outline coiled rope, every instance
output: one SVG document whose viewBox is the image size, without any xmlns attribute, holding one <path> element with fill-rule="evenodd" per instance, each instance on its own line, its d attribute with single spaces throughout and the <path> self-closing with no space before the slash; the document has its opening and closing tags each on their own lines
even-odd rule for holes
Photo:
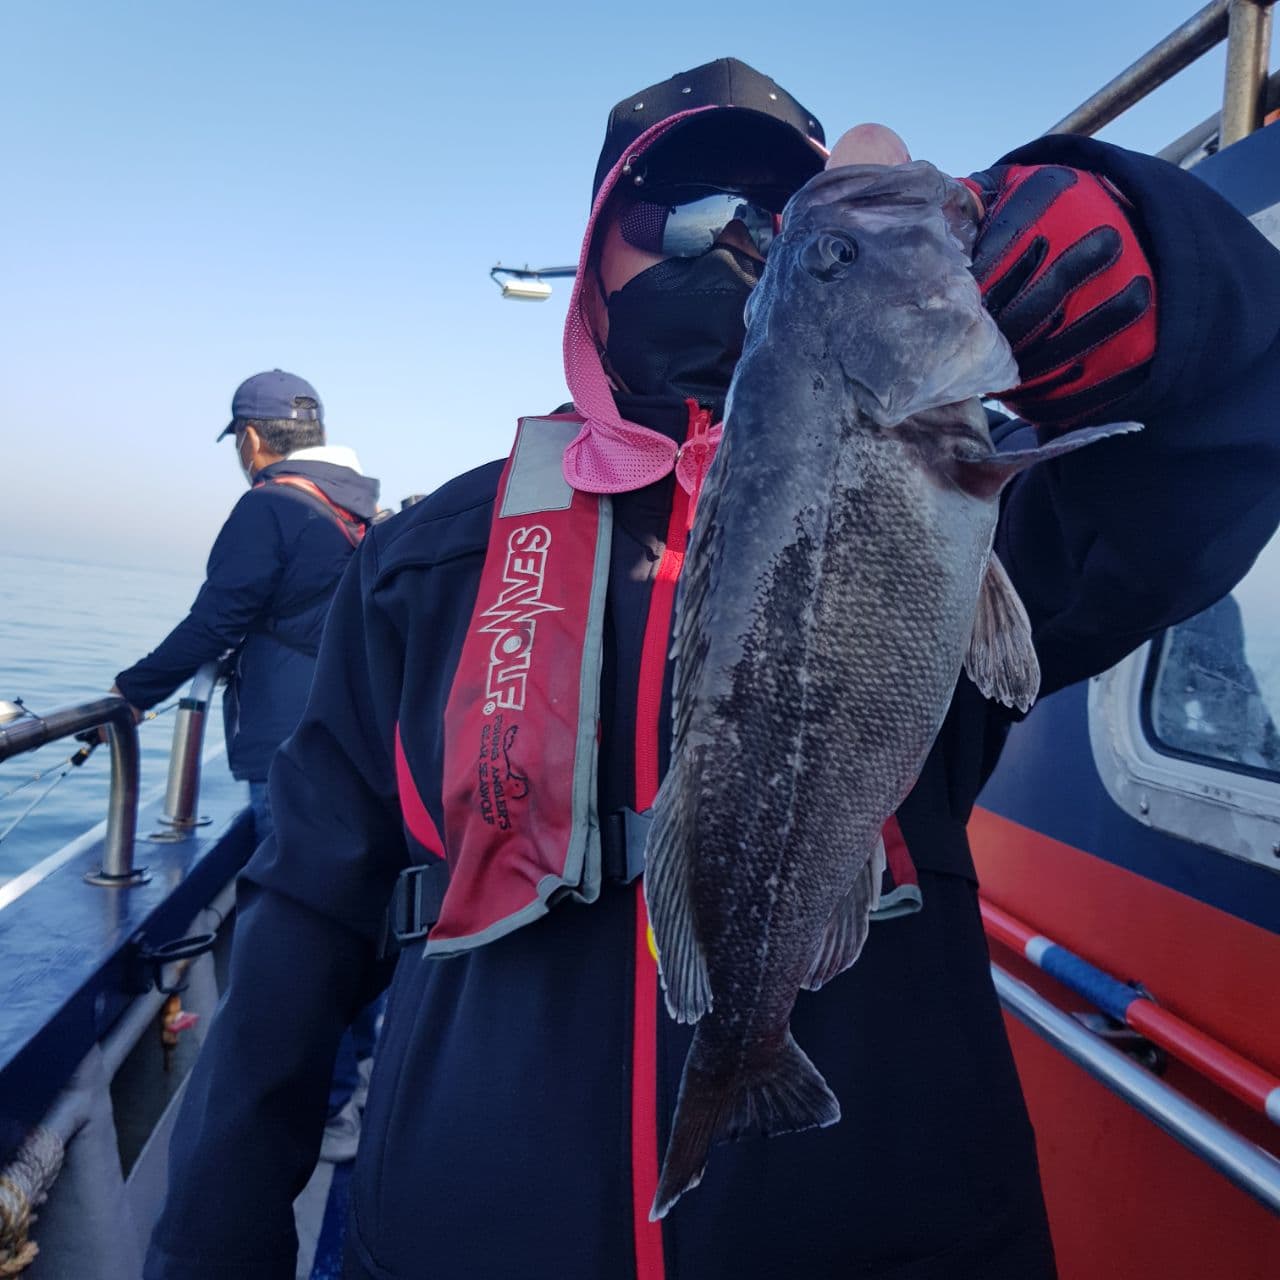
<svg viewBox="0 0 1280 1280">
<path fill-rule="evenodd" d="M 38 1126 L 27 1135 L 8 1166 L 0 1171 L 0 1277 L 16 1276 L 28 1267 L 38 1252 L 38 1245 L 28 1237 L 29 1228 L 36 1218 L 34 1209 L 45 1201 L 63 1163 L 64 1147 L 62 1139 L 50 1129 Z"/>
</svg>

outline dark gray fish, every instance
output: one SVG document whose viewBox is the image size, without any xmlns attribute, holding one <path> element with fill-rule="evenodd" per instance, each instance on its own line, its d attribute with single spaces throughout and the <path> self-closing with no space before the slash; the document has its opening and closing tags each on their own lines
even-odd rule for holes
<svg viewBox="0 0 1280 1280">
<path fill-rule="evenodd" d="M 833 1124 L 840 1105 L 788 1029 L 798 991 L 815 990 L 854 963 L 865 940 L 883 866 L 880 829 L 911 789 L 945 717 L 962 665 L 986 695 L 1025 710 L 1038 690 L 1039 674 L 1025 611 L 992 550 L 1000 489 L 1031 464 L 1137 424 L 1088 429 L 1035 450 L 996 454 L 978 395 L 1017 383 L 1014 357 L 987 313 L 968 268 L 976 230 L 967 191 L 926 163 L 838 167 L 817 176 L 793 198 L 748 311 L 748 337 L 732 386 L 724 438 L 701 496 L 678 599 L 674 755 L 655 807 L 645 884 L 669 1011 L 678 1021 L 697 1023 L 651 1217 L 657 1218 L 701 1178 L 712 1143 L 750 1131 L 771 1134 Z"/>
</svg>

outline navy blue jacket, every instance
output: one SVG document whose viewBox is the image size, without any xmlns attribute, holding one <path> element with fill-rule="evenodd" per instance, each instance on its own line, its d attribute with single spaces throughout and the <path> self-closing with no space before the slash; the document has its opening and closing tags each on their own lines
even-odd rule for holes
<svg viewBox="0 0 1280 1280">
<path fill-rule="evenodd" d="M 448 691 L 478 589 L 500 463 L 457 479 L 368 536 L 335 601 L 307 714 L 271 770 L 276 836 L 261 847 L 242 878 L 230 987 L 193 1074 L 173 1141 L 171 1194 L 148 1256 L 147 1280 L 290 1276 L 295 1242 L 290 1205 L 317 1158 L 332 1060 L 344 1025 L 395 969 L 352 1184 L 349 1275 L 387 1280 L 582 1280 L 633 1276 L 630 1110 L 636 890 L 609 884 L 591 907 L 562 904 L 541 920 L 462 958 L 425 962 L 416 946 L 388 963 L 376 958 L 384 908 L 399 870 L 426 857 L 401 824 L 392 754 L 397 725 L 422 800 L 441 828 L 441 724 Z M 1007 719 L 962 677 L 948 719 L 898 821 L 921 874 L 923 912 L 875 927 L 858 965 L 797 1003 L 792 1027 L 845 1108 L 832 1129 L 716 1147 L 704 1184 L 677 1204 L 662 1226 L 667 1280 L 851 1276 L 920 1280 L 1045 1280 L 1054 1273 L 1032 1138 L 990 978 L 964 824 L 1007 731 Z M 1280 255 L 1202 183 L 1159 162 L 1078 138 L 1051 138 L 1017 153 L 1021 161 L 1057 161 L 1109 174 L 1136 203 L 1158 278 L 1160 347 L 1150 379 L 1111 415 L 1145 421 L 1147 430 L 1036 468 L 1018 481 L 1005 505 L 998 546 L 1032 617 L 1047 692 L 1106 667 L 1149 635 L 1208 606 L 1240 578 L 1280 521 L 1280 310 Z M 606 606 L 599 803 L 603 814 L 634 800 L 632 748 L 640 643 L 672 494 L 670 479 L 615 499 L 614 563 Z M 690 1034 L 658 1011 L 656 1109 L 663 1143 Z M 623 411 L 677 437 L 686 426 L 680 405 L 628 402 Z"/>
<path fill-rule="evenodd" d="M 301 476 L 314 484 L 335 504 L 367 525 L 377 510 L 378 482 L 345 466 L 317 460 L 283 460 L 258 472 L 254 486 L 237 502 L 212 546 L 204 582 L 189 613 L 149 655 L 116 677 L 116 685 L 131 704 L 145 710 L 169 695 L 204 663 L 235 650 L 235 667 L 224 696 L 224 718 L 230 768 L 235 778 L 265 782 L 274 752 L 296 726 L 305 707 L 330 601 L 355 547 L 336 516 L 320 500 L 294 486 L 271 482 L 279 476 Z"/>
</svg>

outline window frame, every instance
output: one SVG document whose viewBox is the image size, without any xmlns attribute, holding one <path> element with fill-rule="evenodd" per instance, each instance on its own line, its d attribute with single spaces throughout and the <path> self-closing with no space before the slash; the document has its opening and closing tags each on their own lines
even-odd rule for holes
<svg viewBox="0 0 1280 1280">
<path fill-rule="evenodd" d="M 1147 702 L 1164 636 L 1163 632 L 1109 670 L 1090 680 L 1088 692 L 1088 726 L 1093 759 L 1101 782 L 1115 803 L 1127 814 L 1150 828 L 1280 873 L 1280 780 L 1260 776 L 1260 771 L 1207 760 L 1157 744 Z"/>
<path fill-rule="evenodd" d="M 1207 765 L 1211 769 L 1254 778 L 1266 782 L 1280 785 L 1280 773 L 1245 763 L 1199 753 L 1175 746 L 1162 739 L 1157 730 L 1153 703 L 1165 643 L 1172 628 L 1168 628 L 1148 644 L 1149 655 L 1144 663 L 1139 708 L 1143 732 L 1152 749 L 1159 754 L 1192 763 Z"/>
</svg>

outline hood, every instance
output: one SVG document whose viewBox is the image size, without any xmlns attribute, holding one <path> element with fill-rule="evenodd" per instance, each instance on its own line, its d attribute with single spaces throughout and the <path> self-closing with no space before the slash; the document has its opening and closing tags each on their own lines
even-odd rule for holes
<svg viewBox="0 0 1280 1280">
<path fill-rule="evenodd" d="M 323 462 L 346 468 L 363 475 L 363 471 L 355 451 L 349 447 L 337 445 L 323 445 L 297 449 L 287 455 L 285 462 Z"/>
<path fill-rule="evenodd" d="M 606 174 L 594 199 L 583 241 L 566 320 L 563 344 L 565 375 L 576 413 L 584 419 L 581 431 L 565 450 L 563 465 L 564 478 L 574 489 L 596 493 L 624 492 L 649 485 L 676 469 L 680 484 L 692 493 L 698 468 L 690 467 L 687 475 L 676 465 L 681 449 L 668 436 L 623 417 L 615 401 L 613 389 L 602 364 L 583 291 L 594 286 L 587 268 L 598 220 L 631 158 L 641 155 L 677 124 L 701 112 L 735 110 L 731 107 L 704 106 L 670 116 L 642 133 Z M 712 442 L 719 439 L 718 423 L 712 434 Z"/>
<path fill-rule="evenodd" d="M 336 505 L 365 521 L 371 520 L 378 510 L 379 480 L 362 475 L 354 450 L 341 446 L 320 446 L 297 451 L 286 458 L 261 470 L 254 480 L 269 480 L 276 476 L 297 475 L 312 482 Z"/>
</svg>

